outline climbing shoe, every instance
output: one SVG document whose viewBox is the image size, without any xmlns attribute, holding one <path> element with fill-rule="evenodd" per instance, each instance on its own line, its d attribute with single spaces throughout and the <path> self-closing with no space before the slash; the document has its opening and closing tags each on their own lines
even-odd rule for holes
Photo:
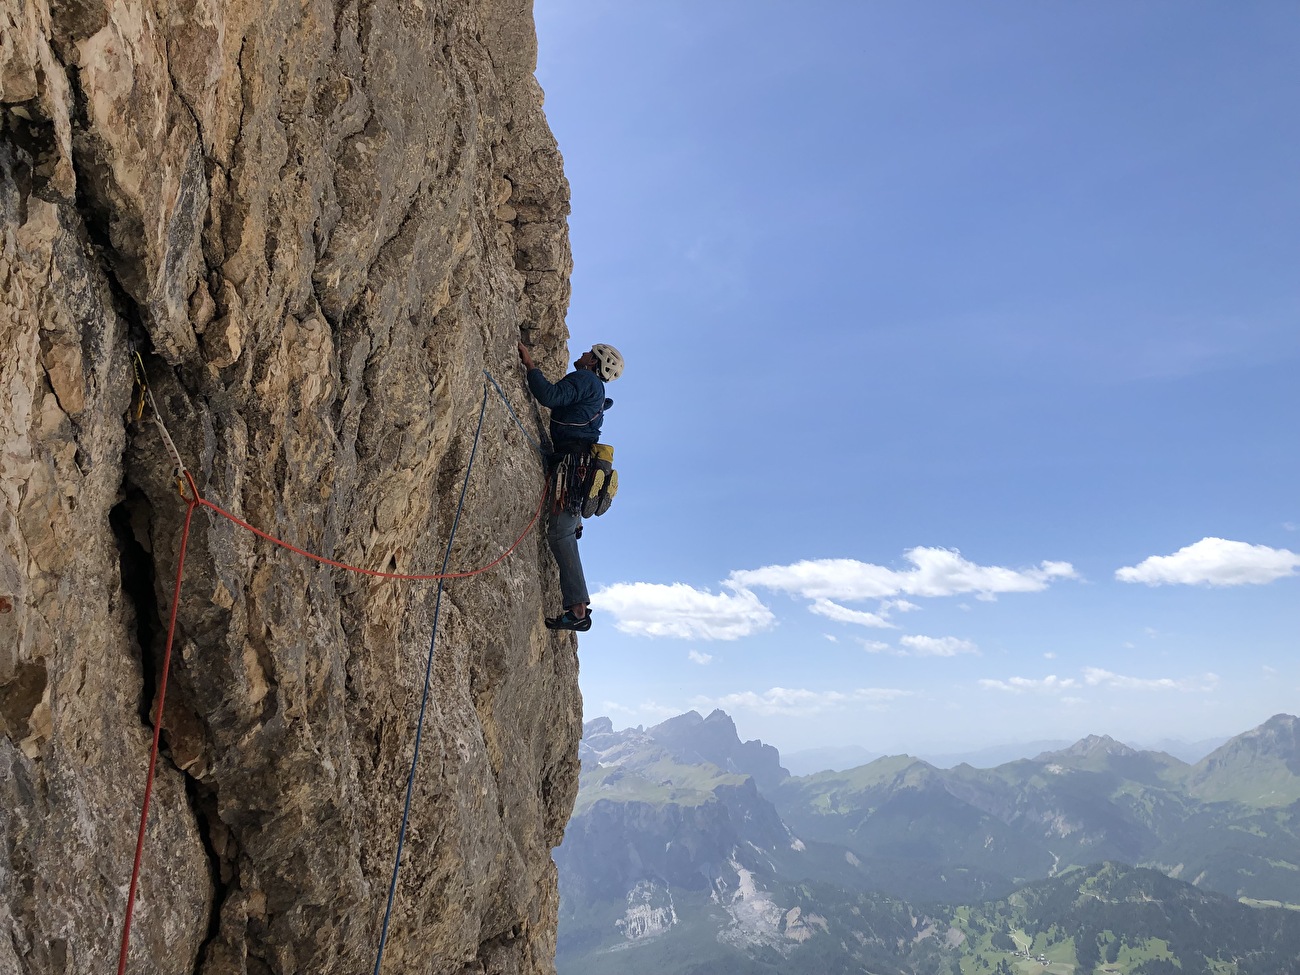
<svg viewBox="0 0 1300 975">
<path fill-rule="evenodd" d="M 587 632 L 591 627 L 591 615 L 590 610 L 583 618 L 576 617 L 571 611 L 567 610 L 559 616 L 545 618 L 545 625 L 551 630 L 571 630 L 581 632 Z"/>
</svg>

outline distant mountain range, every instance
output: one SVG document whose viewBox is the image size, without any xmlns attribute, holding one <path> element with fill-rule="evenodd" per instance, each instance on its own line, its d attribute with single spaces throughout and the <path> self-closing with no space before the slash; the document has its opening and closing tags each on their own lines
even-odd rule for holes
<svg viewBox="0 0 1300 975">
<path fill-rule="evenodd" d="M 984 770 L 965 763 L 946 769 L 909 756 L 884 756 L 850 770 L 791 777 L 772 746 L 740 740 L 730 716 L 717 710 L 705 718 L 693 711 L 646 730 L 615 731 L 609 718 L 595 719 L 584 728 L 580 793 L 564 843 L 556 852 L 561 894 L 558 966 L 561 975 L 613 970 L 606 952 L 618 949 L 618 972 L 660 972 L 936 971 L 943 975 L 979 975 L 977 957 L 986 967 L 1013 961 L 1006 932 L 993 946 L 990 926 L 1034 940 L 1034 952 L 1070 965 L 1088 963 L 1094 950 L 1116 954 L 1110 971 L 1159 975 L 1162 957 L 1199 972 L 1199 941 L 1167 938 L 1126 924 L 1141 912 L 1120 910 L 1094 918 L 1099 883 L 1157 892 L 1171 925 L 1187 910 L 1196 918 L 1274 918 L 1278 954 L 1237 958 L 1220 975 L 1284 960 L 1300 912 L 1259 910 L 1236 902 L 1300 904 L 1300 721 L 1284 714 L 1228 741 L 1193 765 L 1160 751 L 1140 751 L 1101 735 Z M 931 968 L 940 955 L 961 969 Z M 1091 918 L 1079 936 L 1062 934 Z M 1040 902 L 1047 913 L 1024 913 Z"/>
<path fill-rule="evenodd" d="M 996 745 L 965 752 L 922 752 L 916 756 L 938 768 L 949 768 L 962 764 L 985 768 L 1065 748 L 1071 744 L 1070 740 L 1052 739 Z M 840 771 L 867 764 L 885 755 L 881 752 L 874 752 L 860 745 L 822 747 L 792 751 L 781 755 L 782 764 L 794 775 L 800 776 L 825 771 Z M 1190 742 L 1179 739 L 1164 739 L 1154 743 L 1135 746 L 1143 750 L 1164 752 L 1190 764 L 1196 763 L 1226 742 L 1227 738 L 1220 737 Z"/>
</svg>

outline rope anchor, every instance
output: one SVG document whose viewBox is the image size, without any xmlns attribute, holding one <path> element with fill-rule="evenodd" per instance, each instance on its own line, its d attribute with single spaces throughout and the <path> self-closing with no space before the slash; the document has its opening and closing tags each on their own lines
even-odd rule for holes
<svg viewBox="0 0 1300 975">
<path fill-rule="evenodd" d="M 133 349 L 134 380 L 136 388 L 137 402 L 134 412 L 136 421 L 141 420 L 146 403 L 151 408 L 153 419 L 173 464 L 173 476 L 176 480 L 178 493 L 184 500 L 191 500 L 185 496 L 185 480 L 189 481 L 192 488 L 194 483 L 187 470 L 176 446 L 167 429 L 147 381 L 144 365 L 139 352 Z M 194 490 L 193 497 L 198 498 L 197 490 Z"/>
</svg>

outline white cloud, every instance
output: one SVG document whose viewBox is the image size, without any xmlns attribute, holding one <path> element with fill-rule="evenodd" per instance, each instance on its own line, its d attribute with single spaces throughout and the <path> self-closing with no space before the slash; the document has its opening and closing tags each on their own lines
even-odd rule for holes
<svg viewBox="0 0 1300 975">
<path fill-rule="evenodd" d="M 1300 555 L 1288 550 L 1213 537 L 1207 537 L 1168 556 L 1151 556 L 1135 566 L 1125 567 L 1116 571 L 1115 576 L 1120 581 L 1156 586 L 1170 584 L 1224 586 L 1263 584 L 1294 574 L 1300 565 Z"/>
<path fill-rule="evenodd" d="M 614 615 L 616 628 L 625 633 L 641 636 L 707 640 L 734 640 L 771 627 L 775 618 L 771 611 L 751 592 L 741 589 L 728 593 L 715 594 L 680 583 L 668 585 L 639 582 L 617 584 L 606 587 L 594 594 L 593 607 Z"/>
<path fill-rule="evenodd" d="M 953 637 L 933 637 L 917 635 L 906 635 L 898 641 L 903 646 L 909 648 L 914 656 L 934 656 L 949 657 L 965 653 L 979 653 L 978 647 L 973 642 Z"/>
<path fill-rule="evenodd" d="M 863 688 L 847 691 L 819 691 L 775 687 L 761 694 L 751 691 L 734 693 L 718 698 L 698 698 L 692 703 L 698 707 L 717 707 L 729 712 L 744 710 L 766 715 L 804 716 L 850 706 L 881 708 L 893 701 L 910 695 L 910 691 L 888 688 Z"/>
<path fill-rule="evenodd" d="M 713 659 L 712 655 L 706 654 L 692 649 L 688 654 L 688 658 L 693 662 L 700 665 L 708 665 Z"/>
<path fill-rule="evenodd" d="M 1219 680 L 1218 676 L 1212 673 L 1180 679 L 1166 678 L 1139 678 L 1122 675 L 1097 667 L 1084 667 L 1081 679 L 1051 675 L 1041 678 L 1012 677 L 1005 680 L 991 679 L 980 679 L 977 684 L 986 689 L 1016 693 L 1028 693 L 1032 692 L 1055 693 L 1072 690 L 1079 691 L 1089 687 L 1111 690 L 1149 690 L 1162 691 L 1169 690 L 1187 692 L 1214 690 Z M 1075 702 L 1079 698 L 1069 698 Z"/>
<path fill-rule="evenodd" d="M 850 609 L 825 598 L 818 598 L 808 609 L 815 614 L 820 615 L 835 621 L 877 628 L 893 628 L 893 624 L 878 614 Z"/>
<path fill-rule="evenodd" d="M 825 633 L 822 635 L 830 642 L 834 643 L 838 643 L 838 638 L 836 635 Z"/>
<path fill-rule="evenodd" d="M 1043 655 L 1045 659 L 1056 659 L 1057 653 L 1053 651 L 1046 651 Z"/>
<path fill-rule="evenodd" d="M 900 596 L 946 596 L 961 593 L 975 593 L 982 597 L 991 597 L 999 593 L 1041 591 L 1057 579 L 1078 578 L 1070 563 L 1045 561 L 1036 567 L 1018 570 L 995 566 L 982 566 L 964 559 L 957 550 L 916 546 L 903 554 L 913 568 L 903 571 L 850 559 L 805 560 L 789 565 L 774 565 L 752 570 L 737 570 L 730 575 L 729 583 L 742 588 L 759 587 L 782 591 L 814 599 L 860 600 Z"/>
<path fill-rule="evenodd" d="M 869 653 L 892 653 L 896 655 L 905 655 L 903 652 L 896 649 L 889 644 L 884 642 L 872 640 L 860 639 L 860 643 Z"/>
<path fill-rule="evenodd" d="M 917 604 L 910 602 L 905 599 L 896 599 L 883 601 L 880 607 L 881 614 L 886 614 L 891 611 L 906 612 L 914 611 L 920 608 Z"/>
<path fill-rule="evenodd" d="M 1219 680 L 1217 674 L 1207 673 L 1198 677 L 1192 677 L 1175 680 L 1171 678 L 1138 678 L 1117 674 L 1101 668 L 1085 667 L 1083 671 L 1084 683 L 1090 686 L 1122 690 L 1153 690 L 1208 691 L 1216 687 Z"/>
<path fill-rule="evenodd" d="M 1018 693 L 1039 691 L 1054 692 L 1077 687 L 1077 682 L 1072 678 L 1059 678 L 1055 675 L 1049 675 L 1045 678 L 1035 679 L 1019 677 L 1012 677 L 1005 681 L 992 679 L 982 679 L 977 683 L 984 688 Z"/>
</svg>

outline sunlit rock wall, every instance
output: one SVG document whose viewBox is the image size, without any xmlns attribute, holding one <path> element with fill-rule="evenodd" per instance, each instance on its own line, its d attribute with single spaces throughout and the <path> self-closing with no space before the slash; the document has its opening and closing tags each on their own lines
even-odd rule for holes
<svg viewBox="0 0 1300 975">
<path fill-rule="evenodd" d="M 185 508 L 151 410 L 134 418 L 133 349 L 181 456 L 206 499 L 297 545 L 375 569 L 435 573 L 442 561 L 490 369 L 534 435 L 539 421 L 522 385 L 513 343 L 528 323 L 546 369 L 562 372 L 569 287 L 568 188 L 534 77 L 535 39 L 529 0 L 158 2 L 0 0 L 0 837 L 0 974 L 115 971 Z M 128 971 L 146 973 L 358 973 L 372 968 L 396 843 L 433 613 L 435 584 L 376 580 L 305 561 L 200 508 L 193 519 Z M 384 965 L 385 972 L 553 972 L 556 896 L 552 859 L 576 792 L 580 706 L 574 641 L 541 627 L 542 608 L 558 603 L 553 565 L 536 530 L 498 569 L 446 585 L 415 795 Z M 450 565 L 456 571 L 490 562 L 527 526 L 544 487 L 537 456 L 492 390 Z"/>
</svg>

